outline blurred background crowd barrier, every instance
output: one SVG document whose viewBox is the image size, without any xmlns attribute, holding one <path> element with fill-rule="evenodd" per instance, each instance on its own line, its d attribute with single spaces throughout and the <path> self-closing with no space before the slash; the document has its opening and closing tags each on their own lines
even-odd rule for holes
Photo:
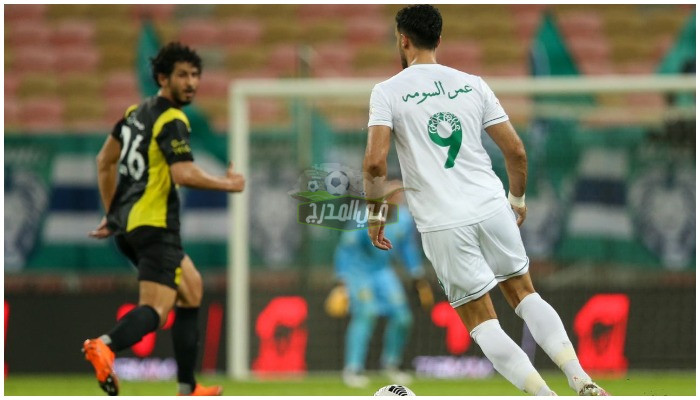
<svg viewBox="0 0 700 400">
<path fill-rule="evenodd" d="M 229 119 L 228 87 L 233 80 L 251 78 L 376 78 L 377 83 L 400 71 L 392 22 L 399 5 L 44 5 L 5 5 L 5 155 L 5 296 L 6 360 L 19 371 L 83 371 L 81 361 L 68 362 L 68 353 L 37 367 L 22 359 L 29 329 L 52 325 L 57 333 L 46 354 L 76 345 L 102 320 L 108 327 L 120 308 L 136 299 L 134 272 L 112 243 L 87 238 L 102 216 L 94 159 L 108 132 L 127 107 L 156 92 L 147 61 L 161 44 L 175 39 L 195 47 L 204 60 L 204 71 L 197 99 L 185 110 L 192 123 L 195 160 L 214 173 L 225 172 Z M 522 229 L 534 280 L 561 313 L 579 351 L 589 345 L 593 368 L 622 374 L 628 368 L 695 368 L 695 268 L 696 262 L 695 95 L 658 93 L 569 96 L 507 96 L 500 99 L 526 144 L 530 164 L 528 193 L 529 217 Z M 251 369 L 265 371 L 266 366 L 281 365 L 288 371 L 341 369 L 343 320 L 330 320 L 322 311 L 322 298 L 333 283 L 332 256 L 339 233 L 296 223 L 296 201 L 288 195 L 305 169 L 316 163 L 333 162 L 359 169 L 365 143 L 368 95 L 361 101 L 305 101 L 261 98 L 250 101 L 250 192 L 251 296 Z M 667 75 L 695 73 L 695 5 L 441 5 L 445 26 L 437 61 L 486 78 L 540 76 Z M 183 189 L 182 235 L 185 249 L 204 273 L 208 314 L 202 324 L 207 333 L 203 370 L 225 370 L 225 310 L 228 221 L 226 194 Z M 405 367 L 426 371 L 447 369 L 445 362 L 459 363 L 474 374 L 488 370 L 475 346 L 446 343 L 448 321 L 437 306 L 431 314 L 421 314 L 416 306 L 416 323 Z M 279 303 L 298 311 L 298 325 L 279 325 L 273 318 Z M 507 315 L 504 325 L 525 346 L 527 338 L 519 321 Z M 503 160 L 494 144 L 484 140 L 498 175 L 505 179 Z M 159 340 L 151 349 L 132 350 L 137 360 L 167 352 Z M 63 312 L 77 317 L 71 327 L 49 324 Z M 115 313 L 83 320 L 78 317 L 97 306 Z M 674 335 L 656 335 L 658 322 L 676 327 Z M 553 366 L 533 350 L 537 366 Z M 376 337 L 369 357 L 377 359 Z M 394 154 L 389 170 L 399 172 Z M 159 365 L 172 374 L 172 363 Z"/>
</svg>

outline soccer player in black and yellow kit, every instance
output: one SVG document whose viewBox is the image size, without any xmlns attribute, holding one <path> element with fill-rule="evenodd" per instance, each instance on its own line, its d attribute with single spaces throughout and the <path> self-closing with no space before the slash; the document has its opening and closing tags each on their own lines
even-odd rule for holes
<svg viewBox="0 0 700 400">
<path fill-rule="evenodd" d="M 113 367 L 115 353 L 128 348 L 165 323 L 169 311 L 175 306 L 175 320 L 172 331 L 178 379 L 178 395 L 221 395 L 222 387 L 207 387 L 197 384 L 194 377 L 199 335 L 197 317 L 203 290 L 201 277 L 190 258 L 183 251 L 180 236 L 178 185 L 195 188 L 237 192 L 244 190 L 245 180 L 230 164 L 225 177 L 217 177 L 206 173 L 195 164 L 189 143 L 190 128 L 188 119 L 181 109 L 193 100 L 201 76 L 201 59 L 193 50 L 178 43 L 170 43 L 161 49 L 152 62 L 153 76 L 160 88 L 157 95 L 129 108 L 107 138 L 97 157 L 99 191 L 107 214 L 90 236 L 101 239 L 114 235 L 118 248 L 137 267 L 139 284 L 139 305 L 126 315 L 106 334 L 84 342 L 83 348 L 86 358 L 94 366 L 100 387 L 110 395 L 118 395 L 118 382 Z"/>
</svg>

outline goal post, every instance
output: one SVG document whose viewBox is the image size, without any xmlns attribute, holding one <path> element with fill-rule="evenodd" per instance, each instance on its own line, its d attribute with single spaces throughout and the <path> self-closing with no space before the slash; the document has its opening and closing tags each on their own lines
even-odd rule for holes
<svg viewBox="0 0 700 400">
<path fill-rule="evenodd" d="M 249 100 L 256 98 L 294 99 L 351 98 L 368 103 L 372 87 L 383 79 L 378 78 L 364 79 L 254 79 L 233 81 L 229 88 L 229 111 L 228 154 L 237 171 L 243 174 L 247 180 L 246 190 L 242 193 L 233 194 L 228 196 L 229 220 L 227 282 L 227 375 L 234 379 L 246 379 L 250 373 L 249 361 L 251 352 L 249 334 L 251 327 L 249 280 L 250 258 L 250 244 L 248 231 L 250 222 L 250 151 L 251 125 Z M 672 93 L 689 95 L 696 90 L 696 75 L 655 75 L 633 76 L 616 76 L 536 77 L 486 78 L 487 82 L 499 98 L 503 96 L 568 95 L 588 95 L 653 93 L 658 94 Z M 367 127 L 358 126 L 359 130 Z M 510 111 L 506 104 L 506 112 Z"/>
</svg>

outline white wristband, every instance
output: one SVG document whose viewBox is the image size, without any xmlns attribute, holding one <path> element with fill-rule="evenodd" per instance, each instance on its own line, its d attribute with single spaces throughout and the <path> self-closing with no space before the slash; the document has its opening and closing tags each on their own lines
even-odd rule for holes
<svg viewBox="0 0 700 400">
<path fill-rule="evenodd" d="M 525 205 L 525 195 L 524 193 L 521 197 L 517 197 L 513 196 L 509 191 L 508 196 L 508 200 L 511 205 L 517 207 L 524 207 Z"/>
</svg>

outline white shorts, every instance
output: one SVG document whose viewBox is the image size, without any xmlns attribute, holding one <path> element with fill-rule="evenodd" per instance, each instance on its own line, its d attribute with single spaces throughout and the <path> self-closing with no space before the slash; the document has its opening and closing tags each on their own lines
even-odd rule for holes
<svg viewBox="0 0 700 400">
<path fill-rule="evenodd" d="M 508 205 L 501 211 L 480 223 L 439 231 L 421 233 L 424 252 L 433 265 L 440 283 L 452 307 L 457 307 L 484 295 L 500 282 L 512 277 L 522 275 L 528 272 L 529 263 L 513 212 Z"/>
</svg>

